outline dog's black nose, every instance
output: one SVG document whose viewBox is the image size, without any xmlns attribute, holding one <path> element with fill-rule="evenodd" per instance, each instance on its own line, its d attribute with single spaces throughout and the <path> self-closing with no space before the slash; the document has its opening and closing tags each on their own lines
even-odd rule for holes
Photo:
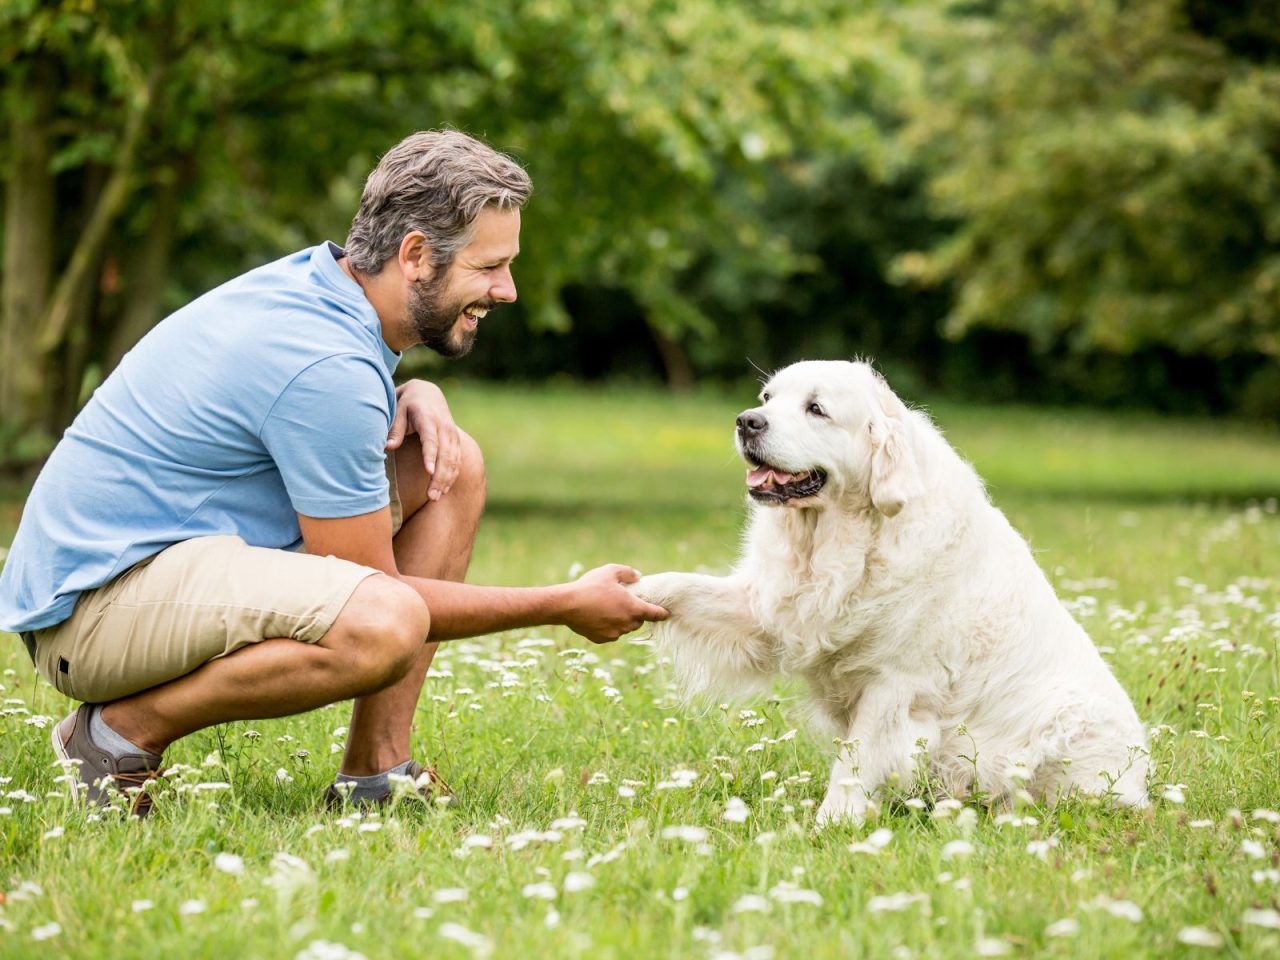
<svg viewBox="0 0 1280 960">
<path fill-rule="evenodd" d="M 768 425 L 765 417 L 759 413 L 748 411 L 738 416 L 736 422 L 739 433 L 747 437 L 758 435 L 764 432 Z"/>
</svg>

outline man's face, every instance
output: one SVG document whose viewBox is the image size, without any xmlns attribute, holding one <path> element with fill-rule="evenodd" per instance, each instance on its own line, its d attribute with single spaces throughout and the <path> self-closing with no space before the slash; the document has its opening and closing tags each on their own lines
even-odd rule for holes
<svg viewBox="0 0 1280 960">
<path fill-rule="evenodd" d="M 519 250 L 520 211 L 486 207 L 477 218 L 473 238 L 457 255 L 447 270 L 412 284 L 407 297 L 408 320 L 413 338 L 446 357 L 462 357 L 472 348 L 481 318 L 499 303 L 516 301 L 517 293 L 510 267 Z"/>
</svg>

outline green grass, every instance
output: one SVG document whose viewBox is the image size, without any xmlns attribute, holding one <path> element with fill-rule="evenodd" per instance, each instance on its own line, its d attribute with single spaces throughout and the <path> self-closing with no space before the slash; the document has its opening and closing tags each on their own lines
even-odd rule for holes
<svg viewBox="0 0 1280 960">
<path fill-rule="evenodd" d="M 0 779 L 0 891 L 0 957 L 322 956 L 316 940 L 342 944 L 372 959 L 415 955 L 639 957 L 789 956 L 970 957 L 986 951 L 1061 957 L 1277 956 L 1280 931 L 1244 922 L 1247 910 L 1280 910 L 1280 828 L 1265 812 L 1280 810 L 1280 516 L 1280 436 L 1219 423 L 942 406 L 933 412 L 953 443 L 970 458 L 1130 691 L 1154 737 L 1153 809 L 1138 814 L 1077 803 L 1019 811 L 1035 823 L 1003 824 L 983 809 L 957 815 L 890 805 L 877 824 L 814 834 L 811 819 L 824 790 L 831 748 L 799 721 L 800 690 L 780 683 L 774 699 L 685 707 L 673 696 L 668 671 L 644 642 L 592 647 L 560 629 L 524 631 L 443 646 L 421 702 L 414 744 L 461 793 L 456 810 L 423 810 L 410 803 L 361 821 L 324 812 L 318 796 L 333 771 L 347 708 L 208 731 L 175 745 L 166 760 L 193 768 L 167 787 L 149 823 L 95 820 L 67 802 L 37 717 L 60 718 L 70 704 L 34 676 L 19 643 L 0 646 Z M 577 569 L 615 560 L 646 569 L 727 569 L 740 536 L 742 468 L 729 445 L 732 417 L 750 398 L 557 389 L 534 393 L 460 384 L 451 391 L 456 416 L 484 445 L 492 490 L 471 579 L 527 585 L 567 578 Z M 878 856 L 848 850 L 878 825 L 894 835 Z M 585 822 L 523 845 L 518 836 L 572 816 Z M 1184 928 L 1203 928 L 1222 939 L 1218 949 L 1179 943 Z M 21 503 L 0 503 L 0 543 L 11 535 Z M 705 829 L 705 841 L 663 838 L 666 827 Z M 743 824 L 721 819 L 732 796 L 751 811 Z M 244 858 L 242 875 L 215 868 L 220 851 Z M 821 904 L 787 901 L 787 883 L 821 896 Z M 689 787 L 658 789 L 677 769 L 693 771 Z M 945 859 L 948 842 L 969 841 L 972 855 Z M 485 939 L 474 948 L 445 937 L 462 929 Z M 1047 927 L 1072 919 L 1075 936 L 1051 937 Z M 33 936 L 54 921 L 62 931 L 39 943 Z M 229 790 L 198 790 L 199 781 L 230 783 Z M 1161 796 L 1178 783 L 1184 802 Z"/>
</svg>

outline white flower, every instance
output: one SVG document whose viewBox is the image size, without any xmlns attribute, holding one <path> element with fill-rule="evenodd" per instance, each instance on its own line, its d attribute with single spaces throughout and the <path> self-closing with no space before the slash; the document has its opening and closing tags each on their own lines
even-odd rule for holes
<svg viewBox="0 0 1280 960">
<path fill-rule="evenodd" d="M 594 885 L 594 879 L 591 874 L 584 872 L 579 871 L 568 873 L 564 879 L 564 891 L 567 893 L 576 893 L 587 889 Z"/>
<path fill-rule="evenodd" d="M 477 848 L 488 849 L 493 846 L 493 842 L 492 838 L 486 835 L 478 834 L 471 834 L 463 840 L 463 848 Z"/>
<path fill-rule="evenodd" d="M 725 821 L 735 823 L 743 823 L 748 819 L 750 812 L 744 801 L 737 797 L 731 797 L 721 818 Z"/>
<path fill-rule="evenodd" d="M 1094 901 L 1096 905 L 1114 917 L 1136 923 L 1140 922 L 1144 916 L 1140 907 L 1130 901 L 1124 900 L 1112 900 L 1104 896 L 1098 898 Z"/>
<path fill-rule="evenodd" d="M 978 956 L 985 957 L 996 957 L 1006 955 L 1013 951 L 1010 944 L 1003 940 L 992 938 L 984 938 L 977 941 L 975 945 L 975 951 Z"/>
<path fill-rule="evenodd" d="M 656 785 L 655 790 L 684 789 L 691 788 L 698 778 L 698 774 L 694 771 L 686 769 L 677 769 L 672 771 L 670 780 L 660 782 Z"/>
<path fill-rule="evenodd" d="M 351 949 L 340 943 L 321 940 L 316 940 L 308 944 L 305 948 L 295 955 L 295 960 L 366 960 L 364 955 Z"/>
<path fill-rule="evenodd" d="M 64 834 L 66 828 L 59 826 L 51 829 L 43 834 L 43 839 L 47 840 L 59 838 Z"/>
<path fill-rule="evenodd" d="M 201 900 L 192 899 L 183 902 L 178 909 L 179 914 L 183 916 L 189 916 L 201 914 L 206 911 L 207 905 Z"/>
<path fill-rule="evenodd" d="M 665 827 L 662 832 L 662 839 L 675 839 L 691 843 L 702 843 L 708 839 L 709 833 L 704 827 L 680 825 Z"/>
<path fill-rule="evenodd" d="M 1071 918 L 1063 918 L 1048 925 L 1045 930 L 1045 935 L 1052 938 L 1071 937 L 1076 936 L 1079 932 L 1080 927 L 1078 922 Z"/>
<path fill-rule="evenodd" d="M 1180 784 L 1170 784 L 1165 787 L 1162 793 L 1163 798 L 1170 803 L 1179 804 L 1185 803 L 1184 785 Z"/>
<path fill-rule="evenodd" d="M 31 934 L 33 940 L 38 941 L 42 941 L 53 937 L 59 935 L 62 931 L 60 924 L 55 921 L 32 929 Z"/>
<path fill-rule="evenodd" d="M 285 768 L 278 768 L 275 774 L 275 778 L 276 782 L 282 785 L 285 785 L 293 782 L 293 778 Z"/>
<path fill-rule="evenodd" d="M 244 874 L 245 866 L 242 857 L 231 853 L 221 852 L 214 857 L 213 866 L 218 870 L 232 875 L 239 876 Z"/>
<path fill-rule="evenodd" d="M 350 857 L 349 851 L 344 848 L 335 848 L 327 853 L 325 857 L 325 863 L 334 863 L 348 860 Z"/>
<path fill-rule="evenodd" d="M 769 911 L 770 907 L 768 900 L 763 896 L 751 894 L 740 897 L 731 908 L 733 913 L 757 912 L 763 913 Z"/>
<path fill-rule="evenodd" d="M 1250 839 L 1246 839 L 1241 842 L 1240 848 L 1242 853 L 1253 859 L 1263 859 L 1266 855 L 1265 848 L 1258 841 Z"/>
<path fill-rule="evenodd" d="M 1027 843 L 1026 852 L 1041 859 L 1046 859 L 1049 850 L 1058 846 L 1058 841 L 1056 837 L 1051 837 L 1044 840 L 1034 840 Z"/>
<path fill-rule="evenodd" d="M 966 857 L 971 855 L 975 852 L 975 848 L 973 844 L 964 840 L 954 840 L 949 842 L 942 848 L 941 855 L 942 859 L 947 860 Z"/>
<path fill-rule="evenodd" d="M 511 849 L 517 851 L 535 843 L 552 843 L 559 842 L 563 837 L 562 833 L 556 830 L 539 831 L 533 830 L 524 830 L 508 836 L 506 842 Z"/>
<path fill-rule="evenodd" d="M 443 888 L 436 891 L 433 898 L 436 903 L 441 904 L 462 902 L 468 899 L 468 891 L 464 888 Z"/>
<path fill-rule="evenodd" d="M 1203 927 L 1193 926 L 1181 929 L 1176 936 L 1177 941 L 1187 945 L 1212 948 L 1218 948 L 1222 946 L 1224 941 L 1221 935 L 1216 932 Z"/>
<path fill-rule="evenodd" d="M 477 954 L 486 955 L 492 951 L 492 942 L 482 934 L 476 933 L 457 923 L 445 923 L 439 929 L 438 933 L 441 938 L 456 942 L 468 948 Z"/>
<path fill-rule="evenodd" d="M 586 825 L 586 821 L 579 817 L 575 814 L 571 813 L 568 817 L 559 819 L 552 822 L 551 827 L 552 831 L 561 831 L 579 828 Z"/>
<path fill-rule="evenodd" d="M 928 901 L 928 896 L 922 893 L 899 892 L 891 895 L 873 897 L 868 901 L 867 908 L 869 913 L 888 912 L 900 912 L 917 903 L 924 903 Z"/>
<path fill-rule="evenodd" d="M 1280 930 L 1280 911 L 1272 909 L 1249 909 L 1244 912 L 1242 919 L 1243 924 L 1258 926 L 1270 929 Z"/>
<path fill-rule="evenodd" d="M 1189 822 L 1188 827 L 1192 829 L 1199 829 L 1212 828 L 1215 822 L 1211 819 L 1198 819 Z"/>
<path fill-rule="evenodd" d="M 777 885 L 769 891 L 771 897 L 778 902 L 787 903 L 806 903 L 821 907 L 823 903 L 823 897 L 815 891 L 800 888 L 792 883 L 784 882 Z"/>
<path fill-rule="evenodd" d="M 671 895 L 671 900 L 678 902 L 684 901 L 688 897 L 689 893 L 688 888 L 681 886 L 673 889 Z"/>
<path fill-rule="evenodd" d="M 522 889 L 522 895 L 526 898 L 535 898 L 549 900 L 554 900 L 557 895 L 557 891 L 554 885 L 548 882 L 541 882 L 543 883 L 529 884 L 525 885 Z"/>
<path fill-rule="evenodd" d="M 886 828 L 879 828 L 869 835 L 864 841 L 851 843 L 848 849 L 854 853 L 877 854 L 891 842 L 893 835 L 892 831 Z"/>
<path fill-rule="evenodd" d="M 147 911 L 154 907 L 153 901 L 147 899 L 138 899 L 132 901 L 131 906 L 132 913 L 139 913 Z"/>
</svg>

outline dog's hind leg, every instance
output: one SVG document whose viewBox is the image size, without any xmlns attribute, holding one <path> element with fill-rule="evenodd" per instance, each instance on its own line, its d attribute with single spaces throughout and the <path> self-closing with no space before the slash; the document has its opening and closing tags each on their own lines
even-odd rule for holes
<svg viewBox="0 0 1280 960">
<path fill-rule="evenodd" d="M 670 610 L 671 618 L 655 625 L 654 632 L 673 659 L 679 679 L 687 694 L 714 690 L 734 695 L 764 685 L 776 672 L 777 666 L 773 643 L 751 611 L 746 579 L 735 576 L 721 577 L 688 573 L 664 573 L 646 576 L 628 588 L 639 597 Z"/>
<path fill-rule="evenodd" d="M 929 747 L 936 742 L 939 728 L 937 719 L 932 713 L 913 707 L 917 698 L 915 688 L 896 683 L 868 687 L 857 704 L 847 739 L 835 761 L 827 793 L 817 815 L 817 826 L 822 827 L 833 822 L 848 821 L 860 826 L 865 821 L 868 809 L 880 788 L 892 783 L 913 784 L 922 757 L 927 760 Z"/>
</svg>

